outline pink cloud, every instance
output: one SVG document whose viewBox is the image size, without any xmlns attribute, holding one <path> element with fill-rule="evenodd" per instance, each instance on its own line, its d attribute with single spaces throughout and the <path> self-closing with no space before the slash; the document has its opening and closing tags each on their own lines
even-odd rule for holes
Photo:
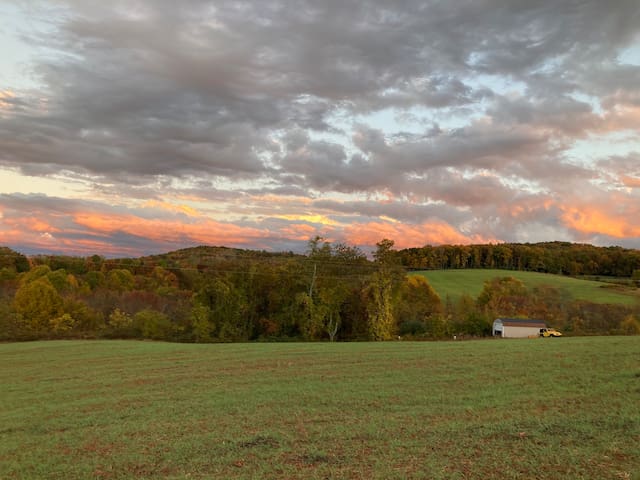
<svg viewBox="0 0 640 480">
<path fill-rule="evenodd" d="M 557 206 L 561 211 L 561 221 L 569 228 L 586 235 L 605 235 L 620 239 L 640 237 L 640 203 L 635 195 L 618 191 L 612 191 L 605 193 L 601 192 L 579 198 L 571 198 L 565 204 Z"/>
<path fill-rule="evenodd" d="M 372 222 L 353 225 L 346 228 L 344 232 L 348 243 L 358 245 L 373 245 L 385 238 L 394 240 L 396 248 L 407 248 L 431 244 L 463 244 L 496 242 L 496 239 L 475 235 L 466 235 L 447 223 L 436 221 L 417 225 L 389 222 Z"/>
<path fill-rule="evenodd" d="M 597 234 L 602 234 L 617 238 L 640 237 L 640 224 L 637 219 L 640 218 L 640 210 L 636 207 L 633 212 L 616 212 L 611 206 L 605 205 L 585 205 L 581 206 L 566 206 L 560 207 L 563 212 L 562 216 L 562 220 L 567 227 L 582 233 L 590 235 Z"/>
<path fill-rule="evenodd" d="M 75 223 L 93 232 L 108 234 L 119 232 L 146 238 L 151 242 L 158 242 L 183 243 L 187 240 L 197 243 L 218 244 L 235 244 L 245 242 L 249 239 L 257 239 L 269 236 L 267 231 L 259 229 L 239 226 L 229 223 L 224 223 L 202 218 L 192 223 L 186 223 L 179 220 L 147 219 L 131 215 L 84 213 L 78 213 L 74 215 Z"/>
</svg>

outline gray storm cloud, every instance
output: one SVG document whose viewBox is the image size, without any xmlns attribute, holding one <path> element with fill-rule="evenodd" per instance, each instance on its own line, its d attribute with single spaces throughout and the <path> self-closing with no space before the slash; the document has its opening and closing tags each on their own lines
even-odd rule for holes
<svg viewBox="0 0 640 480">
<path fill-rule="evenodd" d="M 570 239 L 574 226 L 560 228 L 559 210 L 543 206 L 549 201 L 561 203 L 571 198 L 562 190 L 569 183 L 596 198 L 605 198 L 614 177 L 628 189 L 619 199 L 638 202 L 638 169 L 624 173 L 620 161 L 635 167 L 635 154 L 610 154 L 598 159 L 578 158 L 571 148 L 576 141 L 618 130 L 640 128 L 640 66 L 620 61 L 621 53 L 640 46 L 640 3 L 631 1 L 399 1 L 163 1 L 108 2 L 59 0 L 30 5 L 29 15 L 47 25 L 46 31 L 20 31 L 23 41 L 39 50 L 30 69 L 36 87 L 7 86 L 13 94 L 0 102 L 0 162 L 29 175 L 81 177 L 105 195 L 109 188 L 121 195 L 144 184 L 150 197 L 175 188 L 211 200 L 262 194 L 307 196 L 330 213 L 370 217 L 385 215 L 415 223 L 435 218 L 455 226 L 473 223 L 479 235 L 513 241 L 529 222 L 546 225 Z M 386 112 L 406 116 L 410 132 L 376 115 Z M 394 208 L 380 208 L 374 197 L 382 191 L 394 196 Z M 521 217 L 503 215 L 505 204 L 523 204 Z M 363 197 L 339 203 L 326 197 L 334 192 Z"/>
</svg>

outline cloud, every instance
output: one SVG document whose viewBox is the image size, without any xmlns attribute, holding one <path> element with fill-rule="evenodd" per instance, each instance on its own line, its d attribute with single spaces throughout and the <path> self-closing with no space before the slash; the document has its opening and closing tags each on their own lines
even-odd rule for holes
<svg viewBox="0 0 640 480">
<path fill-rule="evenodd" d="M 84 187 L 84 197 L 51 199 L 51 191 L 40 197 L 2 197 L 9 221 L 2 226 L 4 238 L 17 241 L 20 232 L 49 233 L 65 249 L 75 244 L 131 252 L 144 250 L 143 235 L 155 235 L 154 248 L 168 248 L 190 242 L 229 242 L 250 246 L 294 245 L 305 235 L 322 228 L 336 237 L 373 241 L 375 233 L 400 235 L 415 242 L 472 241 L 476 239 L 515 240 L 532 237 L 531 230 L 570 239 L 636 241 L 632 207 L 616 212 L 612 201 L 631 206 L 638 198 L 637 143 L 630 153 L 594 152 L 588 148 L 595 137 L 640 129 L 640 66 L 620 61 L 620 53 L 636 46 L 640 33 L 640 6 L 636 0 L 563 2 L 486 0 L 450 2 L 407 0 L 396 4 L 385 1 L 191 0 L 184 2 L 140 0 L 132 3 L 67 0 L 47 0 L 28 6 L 28 25 L 42 27 L 20 32 L 22 41 L 33 49 L 29 84 L 4 85 L 0 91 L 0 161 L 5 168 Z M 16 212 L 26 213 L 33 207 L 41 226 L 20 221 Z M 370 225 L 372 235 L 354 230 L 356 225 Z M 35 245 L 43 238 L 24 236 Z M 418 233 L 426 225 L 433 234 Z M 569 191 L 582 192 L 588 201 Z"/>
<path fill-rule="evenodd" d="M 590 201 L 584 199 L 572 205 L 561 206 L 562 220 L 566 226 L 584 236 L 591 237 L 598 235 L 622 239 L 629 238 L 640 238 L 640 199 L 637 195 L 635 198 L 621 193 L 610 193 L 605 200 L 596 198 Z"/>
<path fill-rule="evenodd" d="M 373 222 L 352 225 L 345 229 L 345 237 L 350 244 L 373 246 L 382 239 L 392 239 L 396 248 L 410 248 L 418 245 L 487 243 L 496 239 L 474 235 L 466 235 L 453 227 L 443 222 L 433 221 L 435 222 L 427 222 L 417 225 L 413 225 L 385 222 Z"/>
<path fill-rule="evenodd" d="M 38 195 L 1 195 L 0 200 L 3 216 L 0 232 L 0 243 L 31 251 L 41 248 L 73 254 L 88 255 L 97 251 L 109 255 L 137 255 L 162 252 L 174 248 L 204 244 L 239 246 L 246 246 L 257 242 L 267 244 L 272 234 L 263 228 L 239 226 L 231 223 L 215 221 L 202 216 L 195 216 L 191 209 L 186 212 L 180 207 L 170 208 L 166 205 L 149 204 L 136 209 L 119 207 L 111 207 L 95 202 L 69 200 Z"/>
</svg>

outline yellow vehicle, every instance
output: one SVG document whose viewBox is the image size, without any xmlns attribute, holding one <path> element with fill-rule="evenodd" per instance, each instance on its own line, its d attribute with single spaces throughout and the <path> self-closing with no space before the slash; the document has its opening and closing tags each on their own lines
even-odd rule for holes
<svg viewBox="0 0 640 480">
<path fill-rule="evenodd" d="M 540 337 L 549 338 L 557 337 L 561 337 L 562 333 L 552 328 L 541 328 L 539 334 Z"/>
</svg>

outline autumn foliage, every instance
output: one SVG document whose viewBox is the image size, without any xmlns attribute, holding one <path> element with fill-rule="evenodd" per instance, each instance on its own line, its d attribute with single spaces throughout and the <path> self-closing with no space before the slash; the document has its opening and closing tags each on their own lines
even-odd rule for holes
<svg viewBox="0 0 640 480">
<path fill-rule="evenodd" d="M 162 255 L 130 259 L 108 259 L 95 255 L 87 258 L 52 256 L 27 257 L 6 248 L 0 250 L 0 340 L 21 340 L 43 338 L 138 338 L 187 342 L 220 342 L 306 340 L 387 340 L 399 338 L 428 339 L 490 335 L 492 320 L 498 316 L 539 318 L 569 334 L 640 334 L 639 308 L 571 300 L 562 290 L 549 286 L 529 288 L 508 274 L 488 281 L 477 299 L 464 294 L 455 301 L 439 297 L 425 278 L 409 274 L 411 267 L 467 267 L 471 264 L 556 269 L 599 275 L 628 273 L 631 286 L 640 268 L 638 251 L 565 244 L 458 246 L 429 247 L 396 251 L 391 240 L 380 241 L 371 259 L 357 248 L 316 237 L 310 240 L 306 254 L 272 253 L 214 247 L 196 247 Z"/>
</svg>

